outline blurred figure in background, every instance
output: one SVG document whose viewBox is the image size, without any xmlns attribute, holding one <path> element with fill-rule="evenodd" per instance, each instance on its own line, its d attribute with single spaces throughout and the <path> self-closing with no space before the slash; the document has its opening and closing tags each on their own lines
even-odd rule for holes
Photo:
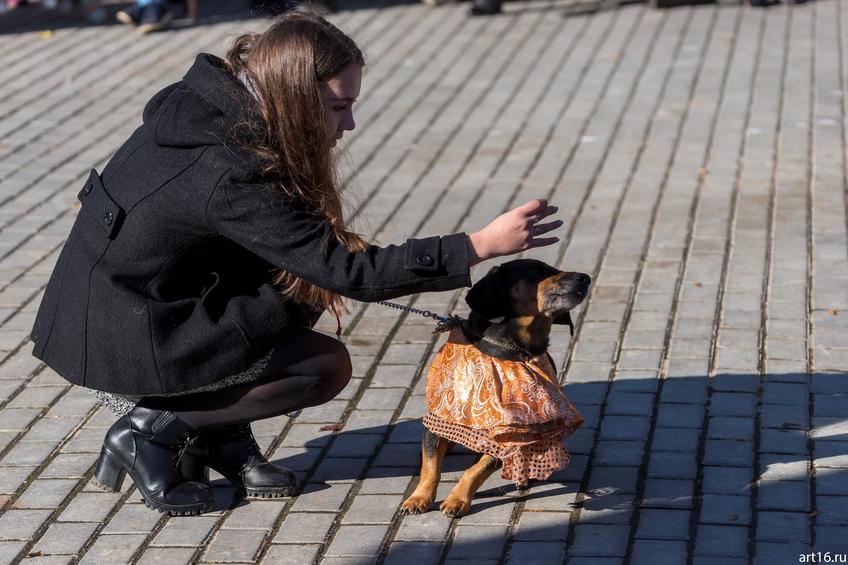
<svg viewBox="0 0 848 565">
<path fill-rule="evenodd" d="M 169 24 L 173 17 L 173 15 L 168 4 L 167 0 L 137 0 L 134 4 L 117 12 L 116 17 L 120 22 L 128 25 L 137 26 L 139 33 L 149 33 L 163 29 Z"/>
</svg>

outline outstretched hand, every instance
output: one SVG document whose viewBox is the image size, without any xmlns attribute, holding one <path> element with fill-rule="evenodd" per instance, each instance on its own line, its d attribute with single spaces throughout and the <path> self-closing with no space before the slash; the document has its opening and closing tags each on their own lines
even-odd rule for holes
<svg viewBox="0 0 848 565">
<path fill-rule="evenodd" d="M 550 245 L 559 241 L 559 237 L 538 237 L 563 225 L 563 221 L 559 220 L 543 223 L 537 223 L 558 211 L 557 206 L 549 206 L 546 199 L 535 199 L 499 216 L 483 229 L 469 235 L 469 252 L 471 266 L 484 260 L 500 256 L 514 254 L 528 249 Z"/>
</svg>

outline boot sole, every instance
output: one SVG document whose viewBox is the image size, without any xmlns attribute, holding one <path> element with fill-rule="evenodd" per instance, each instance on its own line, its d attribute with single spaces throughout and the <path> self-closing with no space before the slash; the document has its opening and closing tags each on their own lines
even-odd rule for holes
<svg viewBox="0 0 848 565">
<path fill-rule="evenodd" d="M 265 490 L 251 489 L 240 486 L 245 493 L 245 498 L 258 498 L 262 499 L 277 498 L 290 498 L 296 495 L 296 488 L 294 487 L 276 490 Z"/>
<path fill-rule="evenodd" d="M 145 491 L 138 487 L 139 483 L 132 472 L 124 467 L 119 458 L 109 449 L 104 445 L 101 450 L 92 482 L 100 489 L 110 492 L 119 492 L 127 474 L 132 479 L 146 506 L 151 509 L 174 516 L 185 516 L 202 514 L 212 509 L 212 501 L 184 506 L 164 505 L 150 499 Z"/>
</svg>

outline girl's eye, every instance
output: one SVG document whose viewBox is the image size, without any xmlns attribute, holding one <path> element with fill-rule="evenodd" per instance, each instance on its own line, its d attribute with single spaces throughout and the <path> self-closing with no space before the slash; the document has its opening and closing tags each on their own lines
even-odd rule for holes
<svg viewBox="0 0 848 565">
<path fill-rule="evenodd" d="M 346 106 L 334 106 L 333 109 L 335 111 L 342 111 L 346 109 Z"/>
</svg>

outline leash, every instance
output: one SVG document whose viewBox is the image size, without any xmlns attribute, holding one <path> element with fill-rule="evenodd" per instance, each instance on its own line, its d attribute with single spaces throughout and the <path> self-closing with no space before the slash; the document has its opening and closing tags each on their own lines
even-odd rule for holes
<svg viewBox="0 0 848 565">
<path fill-rule="evenodd" d="M 433 333 L 443 332 L 459 325 L 463 321 L 463 318 L 454 315 L 449 317 L 441 316 L 429 310 L 423 310 L 387 301 L 379 301 L 376 303 L 386 306 L 417 314 L 435 319 L 439 321 Z"/>
</svg>

